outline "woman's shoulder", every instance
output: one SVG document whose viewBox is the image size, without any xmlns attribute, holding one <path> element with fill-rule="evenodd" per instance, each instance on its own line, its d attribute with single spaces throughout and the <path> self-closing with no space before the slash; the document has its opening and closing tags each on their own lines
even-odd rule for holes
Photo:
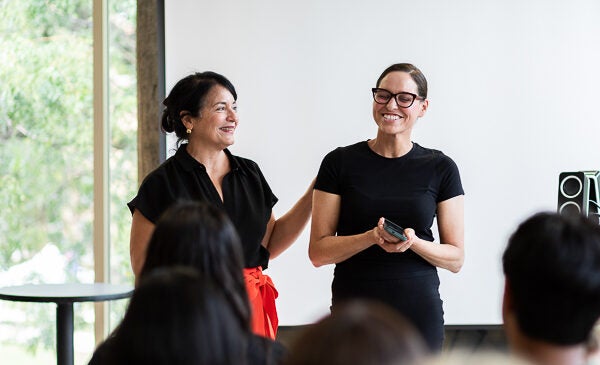
<svg viewBox="0 0 600 365">
<path fill-rule="evenodd" d="M 366 141 L 361 141 L 345 146 L 336 148 L 340 150 L 347 152 L 353 152 L 364 151 L 369 148 L 368 147 L 368 140 L 364 140 Z"/>
<path fill-rule="evenodd" d="M 367 141 L 360 141 L 353 144 L 344 146 L 340 146 L 330 151 L 326 156 L 342 156 L 349 155 L 357 153 L 363 153 L 368 151 L 368 146 Z"/>
<path fill-rule="evenodd" d="M 433 160 L 437 163 L 446 164 L 455 164 L 453 159 L 440 150 L 431 148 L 424 147 L 414 142 L 414 156 L 418 158 L 425 158 Z"/>
<path fill-rule="evenodd" d="M 175 156 L 171 156 L 157 167 L 153 170 L 148 173 L 144 178 L 141 184 L 141 186 L 160 184 L 163 182 L 168 181 L 172 173 L 173 167 L 176 163 L 175 160 Z"/>
<path fill-rule="evenodd" d="M 432 148 L 425 147 L 415 142 L 413 142 L 415 154 L 423 156 L 429 156 L 434 157 L 445 156 L 445 154 L 440 150 Z"/>
<path fill-rule="evenodd" d="M 181 174 L 185 171 L 190 171 L 197 167 L 200 164 L 187 153 L 185 146 L 185 143 L 176 150 L 174 154 L 169 157 L 153 170 L 147 174 L 142 183 L 149 182 L 155 182 L 165 180 L 169 180 L 174 175 Z"/>
</svg>

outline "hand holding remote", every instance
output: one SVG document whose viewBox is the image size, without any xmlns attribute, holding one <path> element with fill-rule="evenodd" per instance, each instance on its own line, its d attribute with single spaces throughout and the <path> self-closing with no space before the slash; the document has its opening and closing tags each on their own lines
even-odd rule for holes
<svg viewBox="0 0 600 365">
<path fill-rule="evenodd" d="M 403 228 L 391 221 L 385 218 L 383 227 L 386 232 L 399 239 L 402 241 L 406 241 L 408 239 L 404 233 L 404 228 Z"/>
</svg>

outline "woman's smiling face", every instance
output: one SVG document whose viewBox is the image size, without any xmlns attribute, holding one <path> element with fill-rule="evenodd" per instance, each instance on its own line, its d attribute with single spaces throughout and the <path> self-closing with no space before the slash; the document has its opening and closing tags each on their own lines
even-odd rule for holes
<svg viewBox="0 0 600 365">
<path fill-rule="evenodd" d="M 417 98 L 410 107 L 406 108 L 399 107 L 394 97 L 386 103 L 381 105 L 373 100 L 373 117 L 381 132 L 388 134 L 393 134 L 410 133 L 417 119 L 425 114 L 428 105 L 428 101 Z M 412 93 L 418 95 L 418 86 L 409 73 L 400 71 L 394 71 L 386 75 L 381 81 L 377 88 L 385 89 L 394 94 L 402 92 Z"/>
<path fill-rule="evenodd" d="M 204 105 L 201 110 L 199 118 L 194 121 L 194 128 L 192 131 L 193 137 L 197 136 L 201 143 L 214 145 L 222 149 L 228 147 L 234 143 L 234 134 L 239 122 L 237 114 L 237 103 L 232 94 L 224 87 L 220 85 L 214 85 L 206 97 Z"/>
</svg>

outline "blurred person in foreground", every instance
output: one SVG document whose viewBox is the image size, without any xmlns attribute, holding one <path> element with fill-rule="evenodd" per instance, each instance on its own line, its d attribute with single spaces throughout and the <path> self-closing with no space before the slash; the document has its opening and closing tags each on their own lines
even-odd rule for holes
<svg viewBox="0 0 600 365">
<path fill-rule="evenodd" d="M 600 315 L 600 226 L 583 216 L 565 216 L 554 213 L 538 213 L 524 221 L 511 236 L 502 259 L 505 278 L 505 286 L 502 310 L 505 330 L 510 349 L 515 353 L 537 364 L 544 365 L 576 365 L 587 364 L 594 349 L 593 329 Z"/>
<path fill-rule="evenodd" d="M 400 314 L 385 304 L 377 301 L 363 300 L 352 300 L 340 305 L 339 309 L 316 323 L 309 326 L 298 335 L 291 343 L 288 357 L 284 365 L 402 365 L 415 364 L 427 354 L 427 348 L 419 332 Z"/>
<path fill-rule="evenodd" d="M 251 310 L 246 291 L 243 272 L 243 257 L 241 245 L 235 229 L 225 213 L 211 204 L 199 202 L 182 201 L 174 204 L 158 220 L 148 246 L 148 255 L 139 277 L 143 278 L 157 269 L 183 265 L 191 267 L 220 287 L 229 304 L 233 309 L 248 345 L 248 365 L 279 364 L 285 353 L 285 348 L 279 342 L 253 333 L 251 329 Z"/>
<path fill-rule="evenodd" d="M 168 365 L 175 364 L 216 365 L 247 364 L 246 356 L 247 340 L 234 311 L 220 289 L 206 276 L 189 267 L 172 267 L 155 270 L 142 278 L 135 289 L 122 321 L 109 337 L 96 349 L 89 365 Z"/>
</svg>

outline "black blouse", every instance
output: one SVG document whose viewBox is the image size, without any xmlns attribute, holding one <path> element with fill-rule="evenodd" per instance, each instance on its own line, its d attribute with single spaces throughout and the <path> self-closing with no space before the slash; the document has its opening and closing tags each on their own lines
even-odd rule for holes
<svg viewBox="0 0 600 365">
<path fill-rule="evenodd" d="M 251 160 L 232 155 L 228 149 L 224 149 L 232 169 L 224 177 L 222 183 L 223 201 L 221 198 L 202 164 L 189 155 L 186 148 L 187 144 L 182 144 L 176 153 L 145 178 L 140 187 L 137 195 L 128 205 L 131 212 L 137 209 L 153 224 L 167 208 L 176 201 L 189 200 L 208 202 L 225 211 L 236 228 L 241 240 L 244 252 L 245 268 L 261 266 L 264 270 L 268 267 L 269 251 L 261 245 L 272 212 L 272 208 L 278 200 L 271 190 L 257 164 Z"/>
</svg>

